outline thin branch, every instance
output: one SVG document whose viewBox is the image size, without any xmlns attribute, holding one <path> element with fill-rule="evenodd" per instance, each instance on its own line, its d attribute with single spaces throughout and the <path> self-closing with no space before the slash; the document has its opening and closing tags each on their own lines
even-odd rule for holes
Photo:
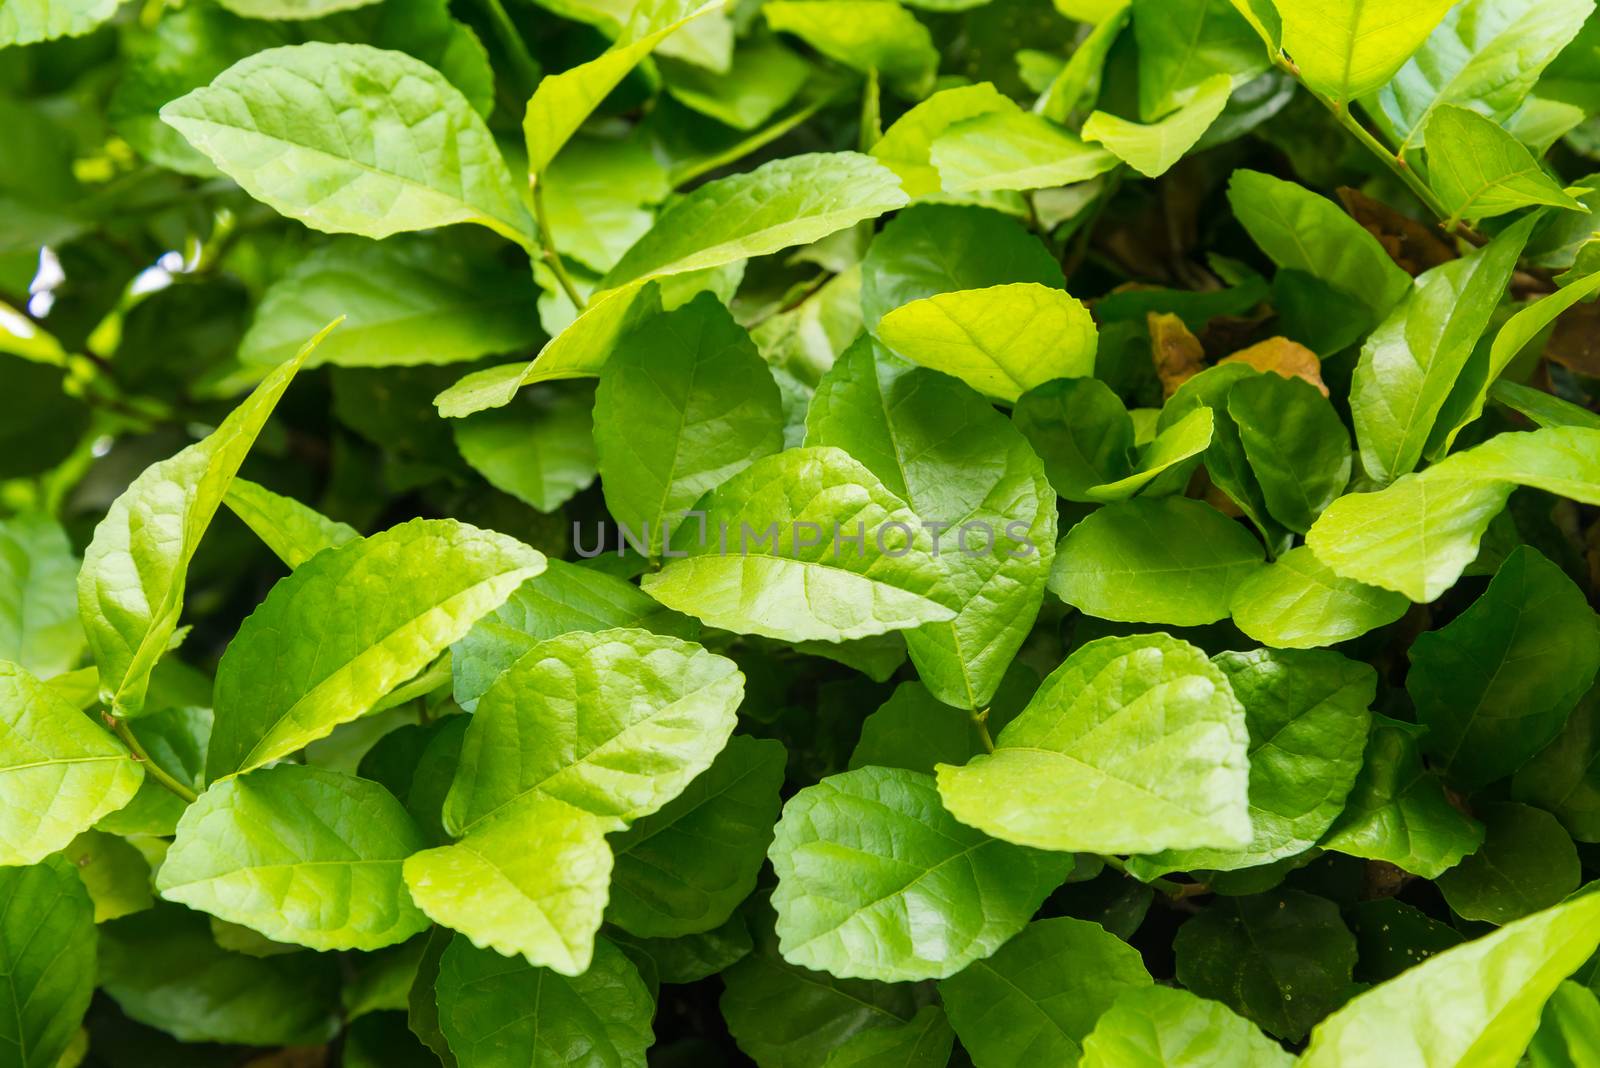
<svg viewBox="0 0 1600 1068">
<path fill-rule="evenodd" d="M 126 720 L 108 715 L 103 715 L 104 720 L 110 728 L 127 746 L 136 760 L 145 765 L 146 773 L 168 790 L 187 803 L 192 803 L 198 799 L 196 792 L 167 773 L 147 752 L 132 731 L 130 725 Z"/>
<path fill-rule="evenodd" d="M 532 196 L 536 221 L 539 231 L 542 258 L 549 267 L 568 298 L 573 304 L 576 311 L 581 314 L 588 303 L 582 296 L 568 273 L 556 248 L 544 203 L 543 192 L 543 183 L 538 176 L 534 176 L 532 186 Z"/>
</svg>

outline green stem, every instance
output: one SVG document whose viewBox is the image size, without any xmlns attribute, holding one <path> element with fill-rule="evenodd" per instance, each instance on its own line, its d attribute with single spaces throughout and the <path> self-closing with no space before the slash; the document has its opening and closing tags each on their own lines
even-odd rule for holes
<svg viewBox="0 0 1600 1068">
<path fill-rule="evenodd" d="M 994 753 L 995 745 L 987 727 L 987 719 L 990 709 L 986 708 L 981 711 L 973 712 L 972 719 L 979 734 L 980 740 L 986 753 Z"/>
<path fill-rule="evenodd" d="M 868 69 L 862 97 L 859 140 L 861 152 L 868 153 L 882 136 L 879 75 L 876 66 Z"/>
<path fill-rule="evenodd" d="M 1201 883 L 1180 883 L 1162 878 L 1154 878 L 1145 883 L 1172 899 L 1179 900 L 1209 892 L 1209 887 Z M 1106 866 L 1131 877 L 1125 861 L 1115 856 L 1105 855 L 1101 858 Z"/>
<path fill-rule="evenodd" d="M 581 295 L 567 271 L 556 248 L 544 204 L 543 185 L 539 175 L 533 176 L 532 195 L 535 217 L 539 232 L 542 256 L 575 309 L 580 315 L 588 303 Z"/>
<path fill-rule="evenodd" d="M 540 79 L 540 69 L 528 50 L 525 42 L 512 21 L 500 0 L 482 0 L 497 39 L 509 57 L 514 70 L 517 95 L 524 100 L 530 98 Z"/>
<path fill-rule="evenodd" d="M 167 773 L 147 752 L 132 731 L 129 723 L 125 720 L 107 715 L 104 718 L 114 733 L 125 743 L 136 759 L 146 767 L 146 773 L 171 792 L 187 803 L 192 803 L 197 800 L 198 795 L 191 789 Z"/>
</svg>

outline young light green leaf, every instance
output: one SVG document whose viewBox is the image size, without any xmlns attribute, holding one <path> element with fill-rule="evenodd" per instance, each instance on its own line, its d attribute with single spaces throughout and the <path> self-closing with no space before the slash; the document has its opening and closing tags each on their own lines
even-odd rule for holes
<svg viewBox="0 0 1600 1068">
<path fill-rule="evenodd" d="M 1340 812 L 1362 766 L 1377 678 L 1372 668 L 1328 651 L 1280 651 L 1260 649 L 1247 653 L 1226 652 L 1214 658 L 1245 710 L 1250 739 L 1249 756 L 1250 845 L 1238 850 L 1181 850 L 1130 858 L 1129 870 L 1144 879 L 1174 871 L 1202 869 L 1227 871 L 1267 864 L 1305 852 L 1318 842 Z"/>
<path fill-rule="evenodd" d="M 1015 113 L 1019 110 L 1014 102 L 996 90 L 990 82 L 941 89 L 907 111 L 888 128 L 872 147 L 871 154 L 900 176 L 905 192 L 914 199 L 941 192 L 942 186 L 939 170 L 932 163 L 931 150 L 934 142 L 951 126 L 966 119 L 995 112 Z M 952 258 L 951 269 L 961 269 L 958 261 Z M 945 288 L 968 288 L 963 285 Z"/>
<path fill-rule="evenodd" d="M 532 244 L 532 223 L 489 130 L 459 91 L 432 67 L 405 54 L 362 45 L 312 42 L 260 52 L 232 66 L 209 85 L 162 107 L 161 116 L 254 197 L 315 229 L 379 237 L 469 221 L 483 225 L 515 241 Z M 347 133 L 352 122 L 362 133 L 352 142 Z"/>
<path fill-rule="evenodd" d="M 1069 873 L 1073 860 L 996 840 L 956 821 L 943 807 L 932 777 L 901 769 L 864 768 L 830 777 L 803 790 L 786 804 L 769 854 L 779 881 L 773 896 L 781 951 L 786 961 L 844 977 L 899 981 L 946 977 L 987 956 L 1022 929 L 1042 901 Z"/>
<path fill-rule="evenodd" d="M 1062 290 L 1034 283 L 1017 283 L 931 296 L 906 304 L 886 314 L 878 325 L 878 337 L 898 354 L 921 365 L 959 378 L 986 395 L 1013 402 L 1024 392 L 1051 379 L 1091 375 L 1098 335 L 1085 305 Z"/>
<path fill-rule="evenodd" d="M 872 241 L 862 262 L 860 303 L 866 327 L 875 334 L 881 317 L 906 303 L 943 293 L 1015 283 L 1033 283 L 1058 289 L 1064 286 L 1061 268 L 1041 242 L 1013 220 L 995 211 L 974 206 L 916 204 L 896 214 Z M 878 144 L 880 150 L 899 126 L 892 128 Z"/>
<path fill-rule="evenodd" d="M 671 529 L 691 522 L 686 515 L 701 496 L 762 457 L 783 449 L 783 418 L 778 387 L 747 332 L 715 296 L 704 293 L 622 338 L 602 371 L 594 405 L 594 440 L 608 510 L 617 522 L 636 532 L 651 556 L 660 553 Z"/>
<path fill-rule="evenodd" d="M 995 751 L 959 767 L 938 767 L 939 793 L 955 818 L 1006 840 L 1047 849 L 1108 853 L 1148 853 L 1170 848 L 1240 848 L 1250 841 L 1246 756 L 1248 733 L 1244 710 L 1233 695 L 1225 675 L 1192 646 L 1164 635 L 1100 639 L 1081 647 L 1050 675 L 1025 709 L 997 737 Z"/>
<path fill-rule="evenodd" d="M 1244 453 L 1257 480 L 1269 514 L 1290 531 L 1304 533 L 1320 513 L 1344 492 L 1353 466 L 1349 433 L 1328 399 L 1316 387 L 1302 379 L 1267 373 L 1240 380 L 1228 391 L 1228 414 L 1238 429 Z"/>
<path fill-rule="evenodd" d="M 1068 604 L 1102 619 L 1190 626 L 1215 622 L 1227 616 L 1237 586 L 1264 565 L 1264 549 L 1248 530 L 1202 502 L 1175 496 L 1159 498 L 1137 498 L 1106 506 L 1090 514 L 1065 534 L 1058 548 L 1048 587 Z"/>
<path fill-rule="evenodd" d="M 112 17 L 118 6 L 116 0 L 8 0 L 0 9 L 0 48 L 17 45 L 26 45 L 58 38 L 81 36 L 90 32 Z"/>
<path fill-rule="evenodd" d="M 811 64 L 776 40 L 753 40 L 739 45 L 726 72 L 719 73 L 689 62 L 666 58 L 658 60 L 666 90 L 681 103 L 736 129 L 754 131 L 790 103 L 802 90 L 811 74 Z"/>
<path fill-rule="evenodd" d="M 931 539 L 918 516 L 864 467 L 837 448 L 815 447 L 787 451 L 758 461 L 711 493 L 704 505 L 707 536 L 679 549 L 687 554 L 641 580 L 644 590 L 667 607 L 692 615 L 711 626 L 791 641 L 844 641 L 955 619 L 956 611 L 942 602 L 946 568 L 932 553 Z"/>
<path fill-rule="evenodd" d="M 930 160 L 939 173 L 942 189 L 949 194 L 1031 190 L 1083 182 L 1117 167 L 1118 157 L 1106 149 L 1094 147 L 1041 116 L 1019 111 L 995 110 L 951 124 L 932 141 Z"/>
<path fill-rule="evenodd" d="M 1150 985 L 1125 993 L 1102 1015 L 1085 1041 L 1081 1068 L 1201 1068 L 1224 1063 L 1236 1068 L 1291 1068 L 1294 1057 L 1255 1026 L 1220 1002 L 1198 997 L 1185 990 Z"/>
<path fill-rule="evenodd" d="M 1446 626 L 1419 636 L 1410 649 L 1411 667 L 1405 682 L 1421 723 L 1428 728 L 1422 747 L 1452 782 L 1473 790 L 1511 773 L 1557 735 L 1579 698 L 1589 689 L 1600 666 L 1600 623 L 1581 589 L 1558 567 L 1530 546 L 1518 546 L 1506 559 L 1483 594 Z"/>
<path fill-rule="evenodd" d="M 1501 124 L 1510 118 L 1536 84 L 1542 71 L 1575 36 L 1594 7 L 1588 0 L 1562 0 L 1530 6 L 1498 0 L 1465 0 L 1449 10 L 1431 36 L 1375 96 L 1400 154 L 1423 144 L 1423 130 L 1435 108 L 1444 103 L 1470 107 Z"/>
<path fill-rule="evenodd" d="M 1592 460 L 1600 446 L 1600 431 L 1585 428 L 1563 427 L 1499 435 L 1478 447 L 1452 455 L 1420 473 L 1404 476 L 1380 492 L 1348 495 L 1333 503 L 1307 534 L 1307 542 L 1320 561 L 1342 576 L 1400 592 L 1417 602 L 1430 602 L 1449 589 L 1477 554 L 1479 540 L 1516 485 L 1531 486 L 1585 503 L 1600 503 L 1600 474 Z"/>
<path fill-rule="evenodd" d="M 1507 286 L 1536 218 L 1532 217 L 1509 226 L 1486 247 L 1423 273 L 1412 290 L 1365 341 L 1351 386 L 1350 403 L 1364 468 L 1375 481 L 1388 482 L 1415 469 L 1440 415 Z"/>
<path fill-rule="evenodd" d="M 417 520 L 319 554 L 276 585 L 262 605 L 242 625 L 218 666 L 215 697 L 216 720 L 207 757 L 207 780 L 240 773 L 292 753 L 344 723 L 362 717 L 392 689 L 421 671 L 452 643 L 463 637 L 477 618 L 499 605 L 520 583 L 544 570 L 543 555 L 509 538 L 450 520 Z"/>
<path fill-rule="evenodd" d="M 645 1051 L 654 1041 L 651 1024 L 654 1006 L 648 989 L 625 953 L 603 940 L 597 943 L 594 964 L 583 974 L 570 978 L 477 948 L 458 935 L 443 953 L 437 983 L 439 1025 L 460 1068 L 496 1068 L 514 1063 L 531 1068 L 567 1068 L 575 1057 L 609 1068 L 645 1068 Z"/>
<path fill-rule="evenodd" d="M 1484 838 L 1483 826 L 1451 805 L 1438 778 L 1424 769 L 1418 749 L 1418 726 L 1377 716 L 1363 757 L 1363 769 L 1349 795 L 1345 808 L 1322 842 L 1323 848 L 1370 859 L 1386 861 L 1425 879 L 1434 879 L 1477 848 Z"/>
<path fill-rule="evenodd" d="M 865 336 L 857 341 L 822 379 L 809 410 L 806 444 L 838 446 L 856 457 L 925 521 L 939 525 L 934 548 L 960 562 L 949 570 L 940 600 L 959 612 L 953 621 L 927 624 L 907 634 L 909 652 L 929 690 L 944 703 L 975 710 L 986 707 L 1037 616 L 1054 553 L 1056 504 L 1042 467 L 1023 438 L 983 397 L 954 379 L 906 364 Z M 939 549 L 939 534 L 951 535 Z"/>
<path fill-rule="evenodd" d="M 1148 122 L 1166 116 L 1202 95 L 1202 86 L 1219 74 L 1227 76 L 1231 85 L 1242 85 L 1269 67 L 1269 57 L 1251 24 L 1234 6 L 1220 0 L 1180 0 L 1174 3 L 1157 0 L 1136 0 L 1132 5 L 1134 35 L 1139 51 L 1139 117 Z"/>
<path fill-rule="evenodd" d="M 479 702 L 463 743 L 460 766 L 445 806 L 445 826 L 454 833 L 468 832 L 538 796 L 556 798 L 601 817 L 628 822 L 658 810 L 708 767 L 731 733 L 745 678 L 731 661 L 687 641 L 638 630 L 608 630 L 595 633 L 571 632 L 543 641 L 498 676 Z"/>
<path fill-rule="evenodd" d="M 824 55 L 861 72 L 875 71 L 901 94 L 916 100 L 926 95 L 931 88 L 939 57 L 928 31 L 912 13 L 891 0 L 773 0 L 761 7 L 768 26 L 774 31 L 794 34 Z"/>
<path fill-rule="evenodd" d="M 125 839 L 103 831 L 91 829 L 77 836 L 60 854 L 76 869 L 94 904 L 94 922 L 98 924 L 151 908 L 154 903 L 151 866 L 140 849 Z"/>
<path fill-rule="evenodd" d="M 1417 967 L 1361 995 L 1318 1025 L 1300 1062 L 1306 1068 L 1326 1068 L 1373 1061 L 1400 1068 L 1512 1068 L 1538 1026 L 1542 1006 L 1564 977 L 1572 973 L 1600 944 L 1600 895 L 1588 894 L 1512 923 L 1490 934 L 1434 956 Z"/>
<path fill-rule="evenodd" d="M 410 236 L 380 243 L 342 237 L 312 252 L 279 276 L 263 295 L 250 329 L 238 347 L 241 364 L 272 367 L 293 355 L 306 337 L 334 318 L 346 316 L 344 324 L 308 359 L 308 365 L 384 366 L 459 362 L 529 348 L 540 338 L 534 305 L 535 291 L 526 274 L 487 266 L 477 245 L 442 240 L 439 236 Z"/>
<path fill-rule="evenodd" d="M 1084 495 L 1095 502 L 1113 502 L 1127 499 L 1144 490 L 1168 471 L 1185 472 L 1195 466 L 1181 467 L 1184 463 L 1206 452 L 1213 440 L 1215 417 L 1211 409 L 1201 405 L 1170 426 L 1159 429 L 1154 438 L 1139 450 L 1138 462 L 1129 474 L 1111 481 L 1089 487 Z"/>
<path fill-rule="evenodd" d="M 331 324 L 304 344 L 297 355 L 274 370 L 209 436 L 143 471 L 110 507 L 86 550 L 78 581 L 79 610 L 100 675 L 101 698 L 117 715 L 136 716 L 142 711 L 151 670 L 167 650 L 181 612 L 188 565 L 236 473 L 272 411 L 305 359 L 335 324 Z"/>
<path fill-rule="evenodd" d="M 1142 175 L 1153 178 L 1165 173 L 1196 144 L 1222 112 L 1231 93 L 1233 81 L 1228 74 L 1216 74 L 1196 86 L 1188 102 L 1165 118 L 1149 124 L 1136 123 L 1105 112 L 1097 111 L 1090 115 L 1082 129 L 1082 140 L 1101 144 Z"/>
<path fill-rule="evenodd" d="M 412 899 L 430 919 L 461 932 L 476 946 L 507 956 L 521 955 L 528 963 L 569 976 L 581 976 L 590 966 L 605 905 L 614 856 L 603 836 L 620 825 L 614 817 L 598 816 L 553 797 L 537 793 L 523 799 L 512 812 L 479 826 L 453 844 L 416 853 L 404 861 L 403 874 Z"/>
<path fill-rule="evenodd" d="M 669 938 L 709 931 L 725 923 L 754 887 L 777 820 L 787 752 L 779 742 L 734 735 L 709 768 L 656 813 L 645 817 L 612 840 L 615 863 L 606 918 L 623 929 L 641 937 Z"/>
<path fill-rule="evenodd" d="M 1439 877 L 1436 884 L 1454 913 L 1463 918 L 1501 925 L 1559 903 L 1579 888 L 1582 868 L 1572 840 L 1553 814 L 1518 803 L 1502 802 L 1482 806 L 1476 811 L 1486 827 L 1484 845 Z"/>
<path fill-rule="evenodd" d="M 1376 239 L 1334 203 L 1294 183 L 1254 171 L 1236 170 L 1229 181 L 1228 198 L 1237 218 L 1258 245 L 1280 268 L 1303 271 L 1357 300 L 1368 309 L 1375 324 L 1411 289 L 1412 279 L 1396 265 Z"/>
<path fill-rule="evenodd" d="M 1355 989 L 1351 974 L 1357 958 L 1357 944 L 1333 901 L 1298 890 L 1282 890 L 1250 896 L 1220 898 L 1204 913 L 1183 924 L 1173 942 L 1178 980 L 1194 994 L 1220 1000 L 1273 1035 L 1295 1041 L 1302 1039 L 1313 1024 L 1346 1001 Z"/>
<path fill-rule="evenodd" d="M 594 392 L 583 384 L 554 383 L 524 397 L 523 403 L 478 412 L 450 423 L 455 442 L 464 459 L 494 486 L 542 512 L 552 512 L 593 482 L 599 470 L 594 435 Z"/>
<path fill-rule="evenodd" d="M 1572 979 L 1561 983 L 1544 1008 L 1539 1028 L 1528 1048 L 1527 1055 L 1531 1068 L 1563 1068 L 1600 1061 L 1600 1001 L 1593 990 Z"/>
<path fill-rule="evenodd" d="M 1424 42 L 1456 0 L 1426 0 L 1400 11 L 1356 0 L 1274 0 L 1282 20 L 1282 48 L 1294 61 L 1300 77 L 1310 88 L 1330 98 L 1336 104 L 1345 105 L 1382 87 Z"/>
<path fill-rule="evenodd" d="M 77 664 L 87 643 L 76 600 L 76 580 L 79 564 L 63 528 L 47 515 L 25 513 L 0 522 L 0 660 L 9 661 L 39 677 L 48 678 L 67 672 Z"/>
<path fill-rule="evenodd" d="M 294 499 L 282 496 L 246 479 L 235 477 L 229 485 L 223 502 L 292 570 L 324 549 L 345 544 L 360 537 L 359 532 L 346 524 L 329 519 Z"/>
<path fill-rule="evenodd" d="M 96 985 L 96 938 L 93 902 L 73 866 L 64 858 L 52 857 L 28 867 L 0 867 L 0 983 L 0 995 L 9 1009 L 0 1019 L 0 1046 L 7 1064 L 23 1068 L 56 1068 L 82 1021 Z"/>
<path fill-rule="evenodd" d="M 1490 398 L 1523 415 L 1539 427 L 1582 427 L 1600 430 L 1600 415 L 1542 390 L 1506 381 L 1497 381 L 1487 391 Z"/>
<path fill-rule="evenodd" d="M 400 942 L 425 929 L 428 921 L 412 902 L 401 876 L 401 862 L 426 844 L 412 819 L 386 789 L 367 780 L 315 768 L 287 764 L 217 783 L 186 810 L 155 884 L 163 897 L 257 931 L 271 939 L 319 949 L 374 949 Z"/>
<path fill-rule="evenodd" d="M 1277 649 L 1316 648 L 1348 640 L 1401 619 L 1411 604 L 1404 595 L 1341 577 L 1319 561 L 1310 548 L 1300 545 L 1243 579 L 1235 589 L 1229 606 L 1235 625 L 1250 638 Z"/>
<path fill-rule="evenodd" d="M 653 228 L 634 244 L 600 284 L 602 291 L 660 276 L 703 269 L 816 241 L 836 231 L 906 205 L 907 198 L 896 175 L 871 157 L 852 152 L 806 154 L 774 160 L 750 172 L 707 182 L 662 211 Z"/>
<path fill-rule="evenodd" d="M 1495 122 L 1469 109 L 1448 103 L 1435 108 L 1424 129 L 1428 150 L 1429 184 L 1454 219 L 1477 220 L 1498 215 L 1532 205 L 1545 205 L 1585 212 L 1584 205 L 1562 190 L 1524 146 Z"/>
<path fill-rule="evenodd" d="M 1031 1061 L 1041 1064 L 1076 1064 L 1083 1051 L 1083 1043 L 1098 1018 L 1125 992 L 1149 987 L 1152 982 L 1137 951 L 1093 922 L 1068 917 L 1035 921 L 991 956 L 940 982 L 939 992 L 959 1036 L 977 1068 L 1005 1068 Z"/>
<path fill-rule="evenodd" d="M 138 790 L 145 771 L 117 739 L 49 687 L 18 666 L 0 660 L 0 866 L 34 864 L 63 847 L 102 817 L 123 808 Z"/>
</svg>

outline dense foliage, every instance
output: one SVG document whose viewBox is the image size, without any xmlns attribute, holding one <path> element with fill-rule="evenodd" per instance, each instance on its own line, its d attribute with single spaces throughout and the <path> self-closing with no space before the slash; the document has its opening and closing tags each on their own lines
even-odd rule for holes
<svg viewBox="0 0 1600 1068">
<path fill-rule="evenodd" d="M 0 1066 L 609 1066 L 757 1063 L 762 1068 L 1512 1067 L 1600 1066 L 1600 849 L 1600 172 L 1600 14 L 1573 0 L 713 0 L 0 0 Z"/>
</svg>

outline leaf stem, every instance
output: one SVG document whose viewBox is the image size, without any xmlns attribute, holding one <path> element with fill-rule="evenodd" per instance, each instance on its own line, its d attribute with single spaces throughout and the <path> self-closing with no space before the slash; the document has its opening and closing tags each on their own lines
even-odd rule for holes
<svg viewBox="0 0 1600 1068">
<path fill-rule="evenodd" d="M 567 271 L 556 248 L 544 204 L 542 176 L 534 175 L 532 183 L 532 195 L 535 217 L 539 233 L 542 258 L 551 269 L 562 289 L 580 315 L 585 309 L 587 302 L 581 295 Z"/>
<path fill-rule="evenodd" d="M 1182 900 L 1189 897 L 1209 893 L 1211 888 L 1203 883 L 1180 883 L 1160 877 L 1146 881 L 1139 880 L 1174 900 Z M 1125 875 L 1132 877 L 1124 860 L 1112 855 L 1103 855 L 1101 859 L 1105 865 Z"/>
<path fill-rule="evenodd" d="M 861 105 L 859 142 L 860 152 L 869 153 L 882 136 L 879 74 L 876 67 L 870 67 L 868 71 L 863 90 Z"/>
<path fill-rule="evenodd" d="M 121 739 L 131 752 L 136 760 L 145 765 L 146 772 L 165 788 L 187 803 L 193 803 L 198 797 L 196 792 L 176 779 L 164 770 L 148 753 L 134 734 L 127 720 L 105 714 L 103 718 L 112 731 Z"/>
<path fill-rule="evenodd" d="M 995 750 L 995 746 L 987 726 L 987 720 L 990 709 L 986 708 L 972 713 L 972 720 L 977 730 L 985 752 L 992 754 Z"/>
<path fill-rule="evenodd" d="M 526 43 L 510 18 L 500 0 L 483 0 L 483 4 L 496 37 L 510 59 L 514 71 L 515 91 L 520 99 L 525 100 L 531 97 L 540 79 L 540 69 L 527 48 Z"/>
</svg>

